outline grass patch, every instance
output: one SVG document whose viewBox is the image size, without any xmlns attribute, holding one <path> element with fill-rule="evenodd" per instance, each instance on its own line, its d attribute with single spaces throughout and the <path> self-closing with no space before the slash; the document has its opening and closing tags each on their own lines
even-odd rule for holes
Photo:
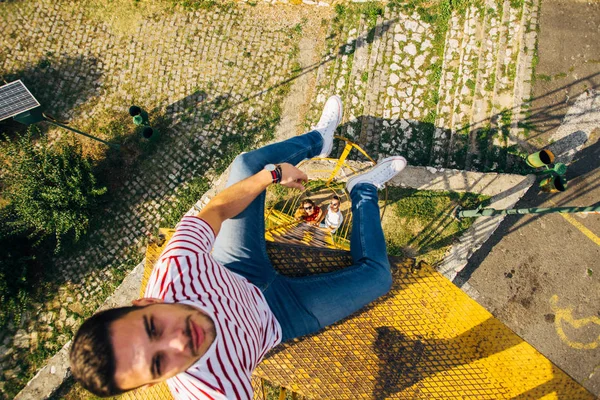
<svg viewBox="0 0 600 400">
<path fill-rule="evenodd" d="M 560 73 L 559 73 L 555 75 L 554 74 L 554 79 L 561 79 L 567 77 L 567 74 L 563 72 L 562 72 Z"/>
<path fill-rule="evenodd" d="M 368 80 L 368 71 L 366 71 L 362 73 L 361 77 L 361 81 L 364 83 L 366 83 Z"/>
<path fill-rule="evenodd" d="M 517 67 L 516 62 L 512 62 L 507 66 L 506 73 L 507 76 L 511 82 L 514 82 L 516 78 L 516 71 Z"/>
<path fill-rule="evenodd" d="M 522 8 L 524 4 L 524 0 L 510 0 L 510 6 L 513 8 L 518 9 Z"/>
<path fill-rule="evenodd" d="M 494 87 L 496 78 L 495 73 L 495 71 L 491 73 L 489 78 L 487 82 L 485 87 L 486 91 L 492 91 Z"/>
<path fill-rule="evenodd" d="M 377 18 L 383 14 L 383 8 L 381 4 L 377 2 L 368 2 L 362 4 L 360 8 L 360 13 L 364 15 L 369 29 L 374 29 L 377 24 Z"/>
<path fill-rule="evenodd" d="M 465 219 L 457 220 L 451 214 L 456 205 L 466 209 L 476 208 L 479 204 L 485 204 L 490 197 L 469 193 L 426 191 L 390 187 L 388 195 L 388 206 L 382 222 L 389 255 L 415 257 L 420 260 L 424 260 L 431 264 L 435 264 L 441 261 L 447 249 L 459 235 L 463 233 L 472 223 L 474 219 Z M 384 204 L 380 200 L 380 205 Z"/>
<path fill-rule="evenodd" d="M 235 7 L 235 3 L 231 1 L 213 0 L 165 0 L 161 1 L 141 0 L 90 0 L 92 1 L 81 2 L 84 15 L 89 19 L 93 21 L 101 21 L 110 26 L 113 32 L 122 35 L 131 35 L 136 33 L 145 20 L 152 19 L 162 18 L 177 11 L 190 12 L 201 10 L 211 11 L 214 10 L 227 10 Z"/>
<path fill-rule="evenodd" d="M 465 84 L 470 90 L 471 91 L 471 95 L 474 95 L 476 84 L 476 82 L 469 78 Z"/>
</svg>

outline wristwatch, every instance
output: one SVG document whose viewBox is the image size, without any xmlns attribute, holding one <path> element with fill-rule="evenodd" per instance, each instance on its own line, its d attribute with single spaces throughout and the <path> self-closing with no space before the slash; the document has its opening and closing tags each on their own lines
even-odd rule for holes
<svg viewBox="0 0 600 400">
<path fill-rule="evenodd" d="M 282 178 L 282 173 L 281 168 L 279 165 L 272 164 L 268 164 L 263 168 L 271 173 L 272 181 L 272 183 L 280 183 L 280 182 Z"/>
</svg>

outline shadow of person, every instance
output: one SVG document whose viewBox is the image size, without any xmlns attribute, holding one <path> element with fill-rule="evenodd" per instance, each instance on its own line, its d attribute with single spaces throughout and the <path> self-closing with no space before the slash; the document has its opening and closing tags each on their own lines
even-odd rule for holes
<svg viewBox="0 0 600 400">
<path fill-rule="evenodd" d="M 454 338 L 442 340 L 424 337 L 410 338 L 398 329 L 388 326 L 383 326 L 376 328 L 376 338 L 373 344 L 373 349 L 380 361 L 372 398 L 379 399 L 387 398 L 396 393 L 405 391 L 426 378 L 460 366 L 465 366 L 506 350 L 523 342 L 517 335 L 500 335 L 506 328 L 501 322 L 494 318 L 490 318 Z M 468 375 L 446 376 L 449 381 L 456 379 L 456 385 L 463 385 L 467 382 L 459 382 Z M 479 367 L 471 365 L 468 369 L 476 369 Z M 499 340 L 488 340 L 494 336 Z M 481 381 L 481 386 L 485 387 L 485 382 Z M 490 395 L 494 388 L 490 387 Z"/>
</svg>

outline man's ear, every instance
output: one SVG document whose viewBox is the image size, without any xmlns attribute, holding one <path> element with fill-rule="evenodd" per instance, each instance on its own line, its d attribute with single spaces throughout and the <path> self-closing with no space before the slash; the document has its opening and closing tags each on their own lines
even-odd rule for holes
<svg viewBox="0 0 600 400">
<path fill-rule="evenodd" d="M 133 300 L 132 303 L 135 306 L 148 306 L 148 305 L 164 303 L 164 299 L 154 298 L 141 298 L 139 299 Z"/>
</svg>

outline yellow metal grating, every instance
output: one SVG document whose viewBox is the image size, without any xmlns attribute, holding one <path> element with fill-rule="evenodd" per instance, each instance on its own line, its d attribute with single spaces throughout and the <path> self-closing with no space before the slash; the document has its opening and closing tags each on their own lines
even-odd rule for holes
<svg viewBox="0 0 600 400">
<path fill-rule="evenodd" d="M 416 274 L 409 263 L 403 264 L 401 259 L 393 258 L 394 284 L 390 293 L 354 315 L 318 334 L 302 338 L 274 349 L 255 372 L 263 378 L 313 399 L 456 398 L 490 399 L 521 398 L 549 398 L 592 399 L 593 396 L 454 285 L 426 264 Z M 335 269 L 352 264 L 349 253 L 312 248 L 307 255 L 305 247 L 299 251 L 297 246 L 271 245 L 268 250 L 272 261 L 283 273 L 298 276 L 316 272 L 325 272 L 331 265 Z"/>
<path fill-rule="evenodd" d="M 307 398 L 318 399 L 335 399 L 434 398 L 513 399 L 545 398 L 594 399 L 592 395 L 460 290 L 427 265 L 414 273 L 413 265 L 392 257 L 395 284 L 389 294 L 350 317 L 316 335 L 305 337 L 275 348 L 256 370 L 253 380 L 255 399 L 266 400 L 263 394 L 261 378 L 285 387 Z M 268 252 L 273 264 L 282 274 L 300 276 L 337 270 L 351 265 L 349 252 L 308 247 L 304 245 L 267 244 Z M 166 383 L 127 393 L 121 398 L 130 399 L 168 399 L 172 397 Z M 143 282 L 144 288 L 163 246 L 152 244 L 148 247 Z M 161 230 L 167 243 L 174 230 Z"/>
<path fill-rule="evenodd" d="M 317 227 L 301 222 L 293 222 L 270 229 L 265 232 L 265 239 L 270 242 L 274 242 L 288 244 L 302 244 L 307 246 L 334 249 L 349 249 L 349 242 L 342 238 L 336 243 L 332 234 L 327 230 L 323 228 Z"/>
</svg>

